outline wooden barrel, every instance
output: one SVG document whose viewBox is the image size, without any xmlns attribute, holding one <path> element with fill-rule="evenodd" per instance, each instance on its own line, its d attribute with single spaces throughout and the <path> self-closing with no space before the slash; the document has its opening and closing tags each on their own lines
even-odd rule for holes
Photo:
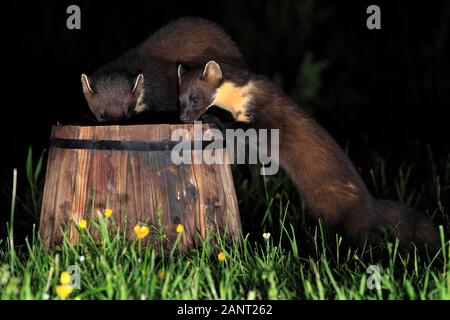
<svg viewBox="0 0 450 320">
<path fill-rule="evenodd" d="M 133 226 L 144 225 L 151 231 L 144 240 L 154 244 L 160 239 L 162 233 L 166 235 L 165 247 L 170 248 L 179 234 L 183 237 L 178 242 L 181 249 L 187 250 L 199 244 L 201 238 L 205 239 L 207 232 L 219 232 L 228 239 L 238 236 L 240 232 L 240 219 L 234 185 L 229 163 L 221 164 L 174 164 L 171 158 L 172 149 L 177 142 L 171 140 L 171 133 L 177 129 L 186 129 L 186 140 L 194 142 L 194 125 L 68 126 L 53 126 L 50 144 L 39 231 L 41 237 L 48 247 L 61 242 L 62 238 L 61 228 L 65 227 L 70 240 L 75 243 L 79 237 L 78 223 L 84 219 L 88 222 L 107 209 L 111 209 L 113 214 L 110 219 L 122 227 L 129 238 L 136 237 Z M 183 233 L 177 233 L 180 229 L 180 223 L 183 227 Z M 209 128 L 204 124 L 200 132 Z M 193 149 L 192 154 L 203 150 Z"/>
</svg>

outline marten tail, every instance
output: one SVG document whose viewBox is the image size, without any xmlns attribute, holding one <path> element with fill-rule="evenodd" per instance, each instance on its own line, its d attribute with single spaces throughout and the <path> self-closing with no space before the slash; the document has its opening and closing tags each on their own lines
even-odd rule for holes
<svg viewBox="0 0 450 320">
<path fill-rule="evenodd" d="M 420 250 L 428 249 L 429 251 L 434 252 L 438 250 L 440 245 L 438 229 L 425 214 L 391 201 L 376 200 L 375 205 L 382 226 L 386 228 L 392 236 L 398 238 L 402 246 L 409 249 L 415 246 Z"/>
</svg>

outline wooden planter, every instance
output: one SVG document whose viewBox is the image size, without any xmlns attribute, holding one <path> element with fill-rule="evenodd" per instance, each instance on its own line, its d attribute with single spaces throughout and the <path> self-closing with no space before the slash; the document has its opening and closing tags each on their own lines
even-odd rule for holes
<svg viewBox="0 0 450 320">
<path fill-rule="evenodd" d="M 66 228 L 68 237 L 74 242 L 78 241 L 79 233 L 77 226 L 82 219 L 86 219 L 90 228 L 90 221 L 96 218 L 96 214 L 110 208 L 113 212 L 110 222 L 114 221 L 123 228 L 129 238 L 135 238 L 133 227 L 138 224 L 144 224 L 152 230 L 145 240 L 153 244 L 157 243 L 155 230 L 162 231 L 166 236 L 165 246 L 169 248 L 177 238 L 176 228 L 181 223 L 184 229 L 180 243 L 181 249 L 186 250 L 198 244 L 201 238 L 205 238 L 207 231 L 218 232 L 229 239 L 240 234 L 240 221 L 236 196 L 231 171 L 228 164 L 187 164 L 175 165 L 171 160 L 171 149 L 176 142 L 171 142 L 171 132 L 175 129 L 188 129 L 189 140 L 193 140 L 193 125 L 134 125 L 132 126 L 54 126 L 52 130 L 40 223 L 40 235 L 48 247 L 61 242 L 62 238 L 61 228 Z M 158 207 L 160 211 L 160 218 L 158 221 Z"/>
</svg>

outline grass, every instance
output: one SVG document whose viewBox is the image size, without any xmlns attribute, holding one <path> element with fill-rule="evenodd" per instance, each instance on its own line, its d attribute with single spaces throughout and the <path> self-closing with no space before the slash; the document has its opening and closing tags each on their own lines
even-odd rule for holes
<svg viewBox="0 0 450 320">
<path fill-rule="evenodd" d="M 304 208 L 285 175 L 263 178 L 251 167 L 247 173 L 236 173 L 237 193 L 252 195 L 240 203 L 244 226 L 248 232 L 242 237 L 240 245 L 225 242 L 217 235 L 208 235 L 216 238 L 216 248 L 206 239 L 203 245 L 188 255 L 178 251 L 176 247 L 168 253 L 142 244 L 141 240 L 128 241 L 116 225 L 104 217 L 89 221 L 88 229 L 80 229 L 80 242 L 74 246 L 65 236 L 61 244 L 48 252 L 33 227 L 25 240 L 15 242 L 14 233 L 15 220 L 20 212 L 23 217 L 31 217 L 40 198 L 40 162 L 35 167 L 32 160 L 27 161 L 27 180 L 33 193 L 22 191 L 35 200 L 19 195 L 16 177 L 11 190 L 11 207 L 8 235 L 0 244 L 0 299 L 64 299 L 55 293 L 62 273 L 72 268 L 79 271 L 80 286 L 72 291 L 66 299 L 357 299 L 450 299 L 450 243 L 444 236 L 448 227 L 448 206 L 450 160 L 442 167 L 433 169 L 425 184 L 417 188 L 411 182 L 414 171 L 410 166 L 401 165 L 396 172 L 387 172 L 385 160 L 375 158 L 373 168 L 364 178 L 374 195 L 399 199 L 412 205 L 422 204 L 433 199 L 428 211 L 441 225 L 442 248 L 435 256 L 419 255 L 415 252 L 402 252 L 398 247 L 398 243 L 387 238 L 375 248 L 368 247 L 355 249 L 347 246 L 338 235 L 330 235 L 319 221 L 309 221 Z M 94 231 L 101 236 L 96 242 L 91 235 Z M 222 251 L 226 258 L 221 262 L 218 256 Z M 263 233 L 270 233 L 270 237 L 263 237 Z"/>
</svg>

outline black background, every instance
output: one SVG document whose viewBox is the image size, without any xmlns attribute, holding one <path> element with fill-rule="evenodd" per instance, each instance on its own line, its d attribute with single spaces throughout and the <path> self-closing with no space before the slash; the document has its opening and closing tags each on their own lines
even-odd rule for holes
<svg viewBox="0 0 450 320">
<path fill-rule="evenodd" d="M 30 144 L 37 153 L 47 146 L 51 125 L 57 122 L 68 123 L 86 121 L 91 115 L 81 91 L 80 73 L 88 73 L 140 42 L 162 25 L 173 19 L 187 15 L 203 17 L 218 22 L 239 45 L 251 70 L 281 81 L 282 88 L 289 94 L 296 88 L 299 69 L 306 52 L 313 52 L 315 61 L 326 60 L 330 64 L 323 74 L 320 91 L 317 96 L 302 103 L 343 147 L 348 146 L 350 154 L 358 167 L 367 166 L 371 153 L 377 153 L 396 163 L 413 160 L 418 172 L 424 166 L 428 145 L 437 162 L 445 160 L 449 153 L 450 57 L 449 43 L 450 3 L 442 1 L 425 2 L 375 1 L 218 1 L 196 2 L 195 1 L 124 1 L 120 2 L 64 1 L 33 3 L 14 2 L 2 3 L 2 19 L 5 24 L 1 48 L 6 54 L 2 71 L 2 93 L 0 177 L 4 183 L 10 184 L 12 168 L 19 168 L 19 183 L 24 183 L 23 174 L 27 150 Z M 367 30 L 366 25 L 366 9 L 369 4 L 378 4 L 382 9 L 382 30 Z M 81 6 L 81 30 L 67 30 L 66 25 L 66 9 L 71 3 Z M 9 213 L 9 205 L 5 196 L 1 201 L 0 216 Z"/>
<path fill-rule="evenodd" d="M 152 300 L 140 301 L 136 300 L 106 301 L 93 300 L 73 301 L 69 300 L 61 301 L 15 301 L 0 301 L 0 305 L 3 311 L 19 314 L 28 313 L 47 315 L 50 311 L 64 313 L 66 318 L 71 319 L 76 317 L 78 313 L 67 313 L 67 308 L 81 308 L 85 311 L 95 311 L 102 307 L 102 313 L 114 315 L 132 310 L 139 314 L 143 314 L 150 310 L 154 313 L 163 315 L 165 319 L 198 319 L 203 317 L 196 315 L 178 315 L 179 308 L 190 307 L 210 307 L 219 312 L 210 314 L 207 319 L 279 319 L 283 317 L 287 318 L 298 313 L 300 308 L 302 313 L 313 314 L 317 317 L 326 317 L 331 316 L 344 317 L 348 319 L 360 319 L 361 315 L 370 313 L 373 317 L 383 317 L 388 314 L 395 317 L 409 317 L 426 312 L 445 313 L 448 307 L 448 301 L 431 300 L 427 301 L 390 300 L 378 301 L 343 301 L 327 300 L 323 301 L 301 300 L 272 300 L 262 301 L 206 300 L 202 301 L 182 300 Z M 238 305 L 265 306 L 269 305 L 273 306 L 271 315 L 252 314 L 248 315 L 221 314 L 225 305 L 228 311 L 231 306 L 235 307 Z"/>
</svg>

